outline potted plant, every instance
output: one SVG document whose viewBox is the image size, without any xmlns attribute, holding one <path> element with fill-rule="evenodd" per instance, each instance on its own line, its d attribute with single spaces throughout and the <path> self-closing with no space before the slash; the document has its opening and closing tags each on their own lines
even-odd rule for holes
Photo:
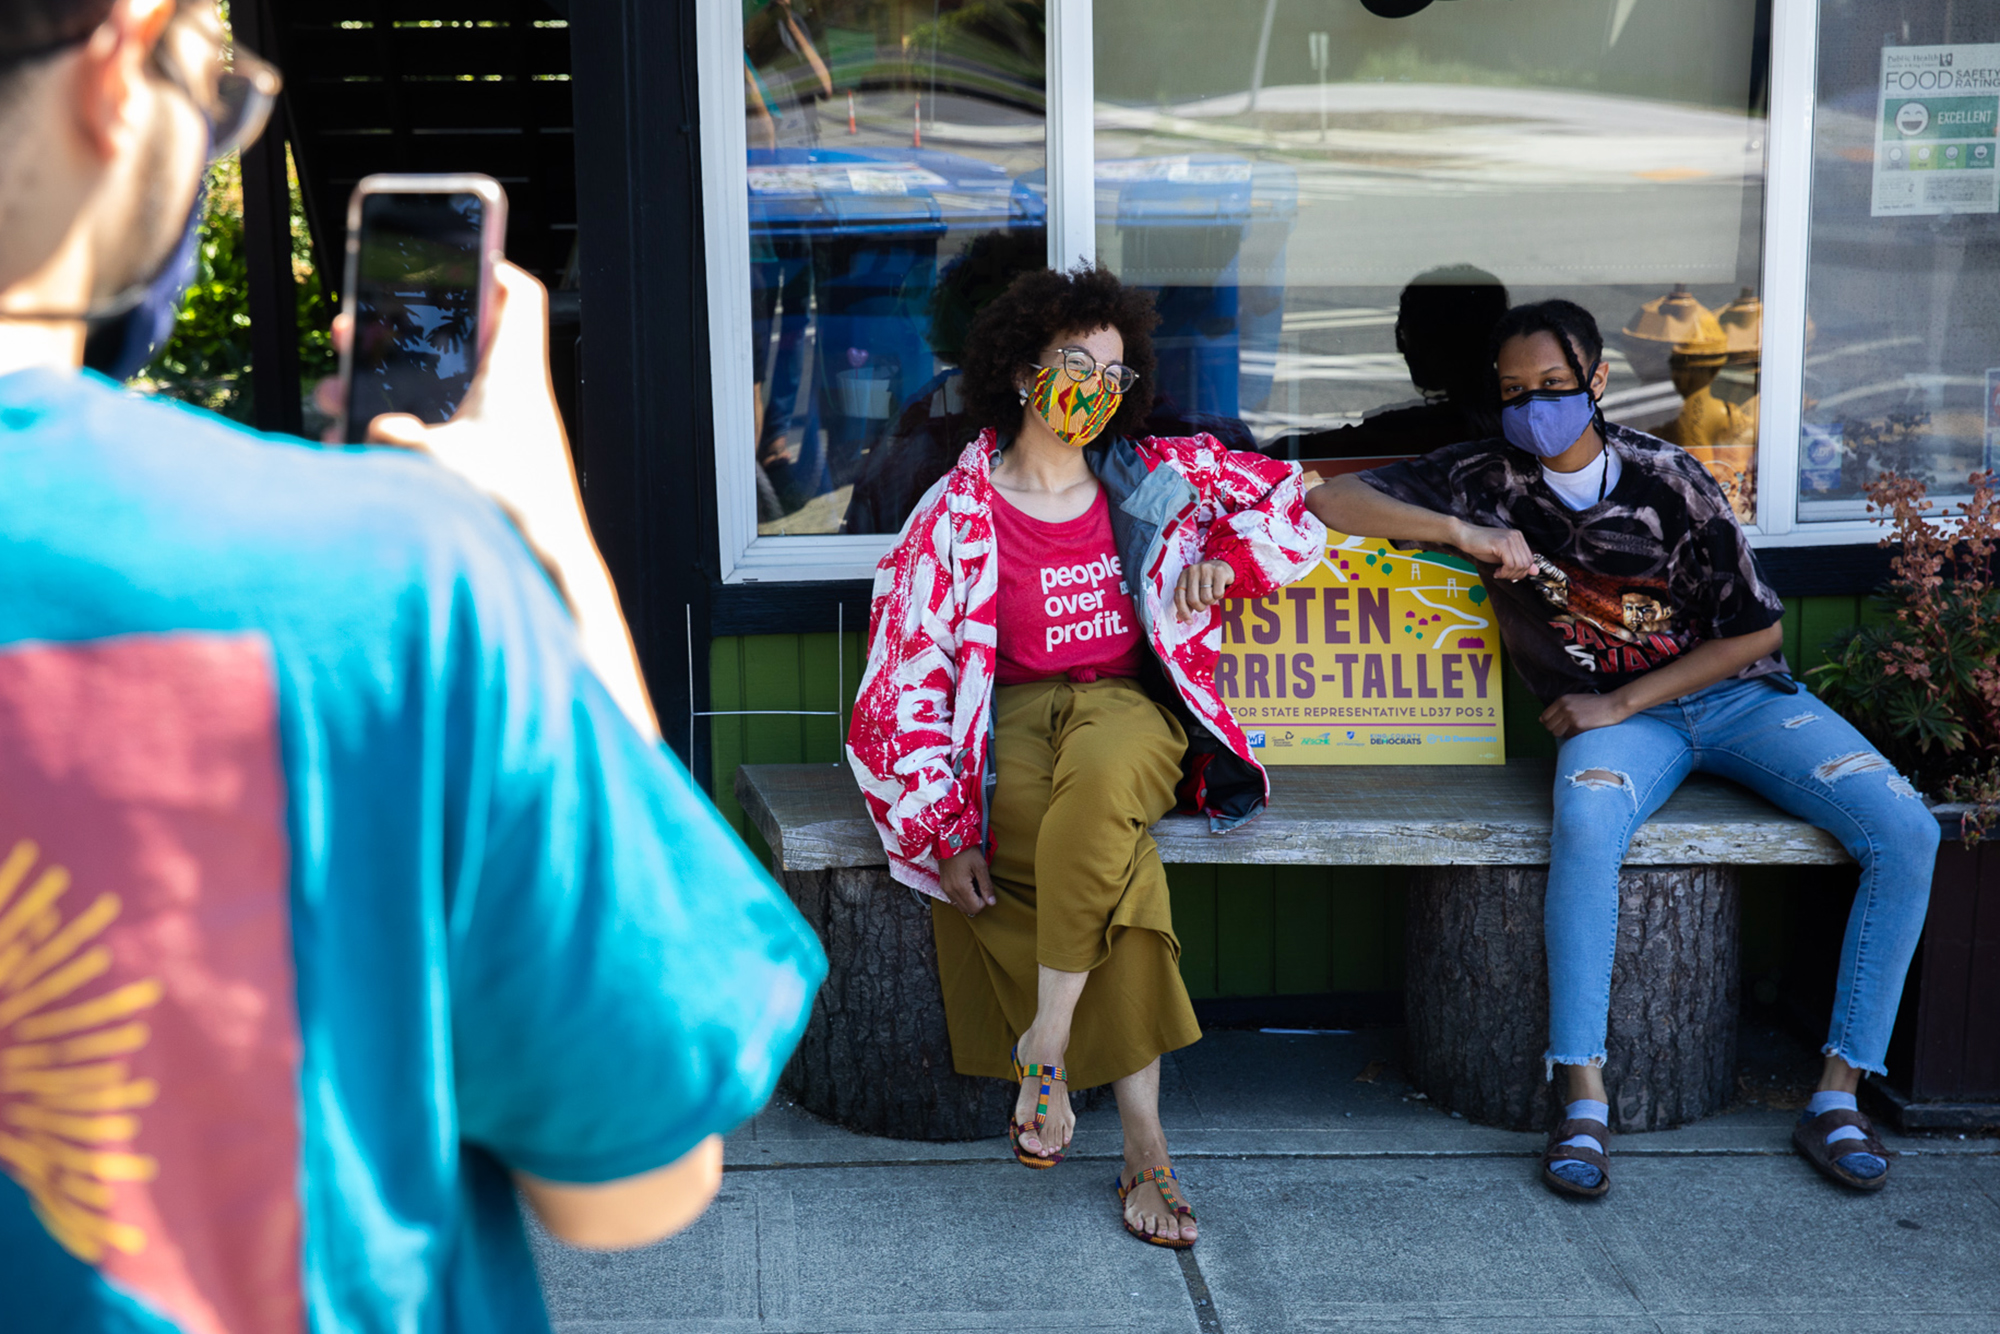
<svg viewBox="0 0 2000 1334">
<path fill-rule="evenodd" d="M 1869 485 L 1870 506 L 1893 528 L 1881 545 L 1896 548 L 1891 578 L 1879 598 L 1887 617 L 1845 631 L 1828 646 L 1831 661 L 1813 671 L 1821 697 L 1849 718 L 1929 798 L 1945 828 L 1923 940 L 1892 1043 L 1891 1063 L 1903 1088 L 1870 1079 L 1894 1104 L 1905 1129 L 2000 1125 L 2000 850 L 1979 841 L 2000 813 L 2000 586 L 1993 573 L 2000 528 L 1992 471 L 1972 474 L 1968 501 L 1939 513 L 1921 481 L 1888 472 Z"/>
</svg>

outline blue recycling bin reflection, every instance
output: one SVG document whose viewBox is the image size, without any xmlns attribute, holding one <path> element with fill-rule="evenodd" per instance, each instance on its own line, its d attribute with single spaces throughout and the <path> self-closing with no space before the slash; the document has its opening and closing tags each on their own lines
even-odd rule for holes
<svg viewBox="0 0 2000 1334">
<path fill-rule="evenodd" d="M 980 234 L 998 229 L 1039 232 L 1047 223 L 1046 178 L 1041 170 L 1010 178 L 1000 167 L 958 154 L 917 148 L 751 149 L 749 163 L 754 353 L 760 416 L 757 444 L 760 523 L 780 519 L 855 480 L 893 422 L 940 368 L 929 343 L 929 307 L 940 263 Z M 1270 395 L 1282 328 L 1286 249 L 1297 213 L 1297 177 L 1291 168 L 1218 153 L 1105 161 L 1096 166 L 1101 257 L 1126 281 L 1153 291 L 1161 316 L 1155 391 L 1169 410 L 1233 417 L 1262 410 Z"/>
<path fill-rule="evenodd" d="M 853 481 L 905 398 L 934 377 L 926 304 L 936 281 L 940 244 L 1020 222 L 1013 181 L 999 167 L 958 154 L 920 149 L 779 149 L 751 149 L 749 172 L 754 352 L 761 414 L 757 446 L 760 522 L 780 518 Z"/>
<path fill-rule="evenodd" d="M 1297 174 L 1290 166 L 1220 153 L 1100 160 L 1095 167 L 1099 255 L 1126 283 L 1152 291 L 1162 321 L 1153 338 L 1159 361 L 1155 390 L 1171 410 L 1239 418 L 1266 408 L 1272 387 L 1283 321 L 1286 251 L 1298 212 Z M 1041 172 L 1022 179 L 1023 193 L 1039 200 L 1045 193 Z"/>
<path fill-rule="evenodd" d="M 1297 175 L 1291 167 L 1227 155 L 1184 155 L 1099 162 L 1096 170 L 1100 216 L 1114 218 L 1119 252 L 1116 266 L 1123 281 L 1154 289 L 1162 320 L 1156 339 L 1160 360 L 1159 391 L 1188 411 L 1237 417 L 1263 410 L 1269 400 L 1282 328 L 1286 249 L 1297 214 Z"/>
</svg>

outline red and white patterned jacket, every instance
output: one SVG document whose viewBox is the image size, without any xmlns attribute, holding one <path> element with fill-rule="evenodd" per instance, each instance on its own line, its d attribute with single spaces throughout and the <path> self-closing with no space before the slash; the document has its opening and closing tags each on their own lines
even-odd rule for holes
<svg viewBox="0 0 2000 1334">
<path fill-rule="evenodd" d="M 997 440 L 990 429 L 966 447 L 956 466 L 922 498 L 875 575 L 868 660 L 852 715 L 847 754 L 885 846 L 894 878 L 938 898 L 938 860 L 986 843 L 985 819 L 995 778 L 990 760 L 997 626 L 997 580 L 990 471 Z M 1133 591 L 1135 607 L 1161 673 L 1146 685 L 1175 710 L 1190 738 L 1179 795 L 1181 809 L 1206 812 L 1216 833 L 1253 819 L 1268 801 L 1268 780 L 1213 684 L 1221 634 L 1218 612 L 1184 622 L 1175 618 L 1171 596 L 1182 570 L 1199 560 L 1225 560 L 1234 572 L 1230 598 L 1260 597 L 1304 576 L 1323 555 L 1326 530 L 1304 507 L 1306 491 L 1299 465 L 1232 450 L 1207 436 L 1102 440 L 1084 451 L 1110 503 L 1114 541 Z"/>
</svg>

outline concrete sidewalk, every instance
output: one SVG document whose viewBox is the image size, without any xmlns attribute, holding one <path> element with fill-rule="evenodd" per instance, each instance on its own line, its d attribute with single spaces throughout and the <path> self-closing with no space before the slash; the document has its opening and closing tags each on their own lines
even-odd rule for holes
<svg viewBox="0 0 2000 1334">
<path fill-rule="evenodd" d="M 1885 1138 L 1902 1156 L 1881 1195 L 1854 1195 L 1825 1182 L 1789 1149 L 1789 1127 L 1818 1063 L 1809 1050 L 1759 1030 L 1745 1030 L 1744 1098 L 1731 1110 L 1679 1131 L 1621 1137 L 1614 1148 L 1614 1191 L 1600 1202 L 1556 1199 L 1536 1179 L 1541 1137 L 1473 1127 L 1414 1097 L 1394 1067 L 1401 1034 L 1393 1030 L 1331 1035 L 1217 1032 L 1166 1062 L 1162 1106 L 1186 1193 L 1202 1219 L 1201 1245 L 1181 1254 L 1141 1245 L 1123 1233 L 1113 1183 L 1120 1143 L 1110 1103 L 1082 1114 L 1073 1154 L 1050 1172 L 1027 1172 L 1010 1159 L 1004 1140 L 925 1145 L 855 1135 L 778 1106 L 732 1137 L 721 1199 L 688 1233 L 638 1253 L 592 1256 L 535 1238 L 552 1316 L 562 1334 L 771 1331 L 1184 1331 L 1188 1334 L 1415 1330 L 1810 1334 L 2000 1331 L 2000 1138 Z"/>
</svg>

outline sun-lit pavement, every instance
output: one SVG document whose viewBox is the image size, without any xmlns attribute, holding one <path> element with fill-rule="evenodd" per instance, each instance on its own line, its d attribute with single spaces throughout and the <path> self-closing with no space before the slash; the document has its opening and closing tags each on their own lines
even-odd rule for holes
<svg viewBox="0 0 2000 1334">
<path fill-rule="evenodd" d="M 1611 1195 L 1589 1204 L 1555 1199 L 1535 1179 L 1540 1138 L 1474 1127 L 1413 1098 L 1395 1068 L 1398 1032 L 1308 1036 L 1218 1032 L 1169 1063 L 1162 1100 L 1183 1183 L 1202 1220 L 1200 1247 L 1182 1256 L 1135 1242 L 1121 1230 L 1113 1186 L 1118 1126 L 1109 1102 L 1083 1113 L 1074 1154 L 1054 1170 L 1032 1174 L 1008 1159 L 1003 1138 L 966 1144 L 920 1144 L 856 1136 L 779 1105 L 732 1138 L 721 1199 L 689 1233 L 644 1251 L 610 1257 L 570 1251 L 536 1238 L 553 1319 L 564 1334 L 652 1334 L 656 1331 L 1219 1331 L 1414 1330 L 1810 1334 L 2000 1331 L 2000 1138 L 1884 1138 L 1903 1155 L 1885 1193 L 1856 1197 L 1821 1180 L 1789 1150 L 1789 1110 L 1815 1062 L 1806 1049 L 1750 1034 L 1745 1086 L 1761 1096 L 1687 1129 L 1618 1139 Z"/>
</svg>

